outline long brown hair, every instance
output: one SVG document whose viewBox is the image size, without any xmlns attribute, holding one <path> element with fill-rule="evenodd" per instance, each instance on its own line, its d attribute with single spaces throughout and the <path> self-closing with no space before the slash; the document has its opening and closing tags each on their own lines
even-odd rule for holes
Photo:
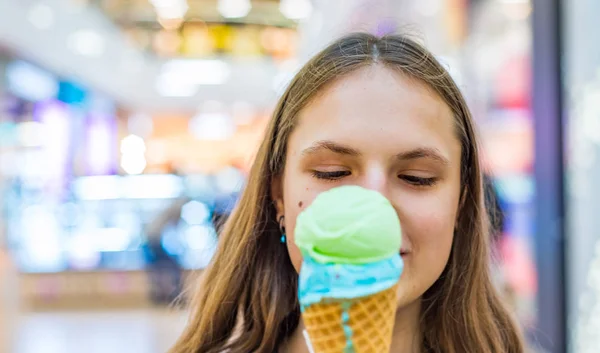
<svg viewBox="0 0 600 353">
<path fill-rule="evenodd" d="M 294 78 L 278 103 L 250 173 L 248 182 L 236 208 L 223 229 L 218 249 L 211 265 L 206 271 L 194 301 L 190 322 L 171 353 L 215 353 L 220 352 L 245 353 L 252 352 L 271 353 L 298 328 L 300 314 L 297 298 L 297 275 L 291 263 L 286 247 L 281 244 L 275 208 L 270 197 L 270 188 L 273 178 L 283 173 L 288 138 L 296 123 L 299 111 L 336 79 L 369 65 L 382 65 L 420 81 L 437 93 L 451 109 L 455 118 L 457 136 L 462 144 L 461 171 L 462 198 L 449 262 L 440 278 L 424 295 L 421 318 L 423 351 L 457 353 L 469 352 L 488 353 L 521 353 L 523 349 L 519 331 L 503 306 L 492 284 L 489 271 L 489 250 L 488 227 L 482 188 L 482 176 L 475 133 L 471 116 L 461 92 L 447 72 L 426 49 L 406 36 L 392 35 L 379 38 L 365 33 L 355 33 L 339 39 L 310 60 Z"/>
</svg>

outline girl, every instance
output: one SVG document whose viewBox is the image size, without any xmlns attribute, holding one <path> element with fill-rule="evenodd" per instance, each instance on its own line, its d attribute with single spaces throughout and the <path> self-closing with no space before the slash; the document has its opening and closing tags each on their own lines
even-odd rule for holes
<svg viewBox="0 0 600 353">
<path fill-rule="evenodd" d="M 359 32 L 338 40 L 309 61 L 296 76 L 278 103 L 238 205 L 222 232 L 219 248 L 197 294 L 188 326 L 171 353 L 259 352 L 268 353 L 307 352 L 297 297 L 297 278 L 302 259 L 294 243 L 295 218 L 321 192 L 337 186 L 352 184 L 379 191 L 394 204 L 403 228 L 403 248 L 401 253 L 405 266 L 400 282 L 392 352 L 497 353 L 523 353 L 520 334 L 500 300 L 491 282 L 488 266 L 489 238 L 482 186 L 482 176 L 473 122 L 464 98 L 448 73 L 426 49 L 405 36 L 377 37 Z"/>
</svg>

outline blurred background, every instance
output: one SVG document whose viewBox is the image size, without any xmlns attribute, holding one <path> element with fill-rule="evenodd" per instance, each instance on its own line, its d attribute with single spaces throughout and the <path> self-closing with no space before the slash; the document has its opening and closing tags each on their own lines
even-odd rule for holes
<svg viewBox="0 0 600 353">
<path fill-rule="evenodd" d="M 525 330 L 534 352 L 600 352 L 600 195 L 600 161 L 595 158 L 600 145 L 600 45 L 595 39 L 600 2 L 579 0 L 0 0 L 0 288 L 0 352 L 21 353 L 123 352 L 164 353 L 184 327 L 186 294 L 171 304 L 212 259 L 219 226 L 234 206 L 275 103 L 298 68 L 328 42 L 344 33 L 358 29 L 378 34 L 405 32 L 417 37 L 446 65 L 466 95 L 480 130 L 484 162 L 504 218 L 493 244 L 500 265 L 494 276 Z"/>
</svg>

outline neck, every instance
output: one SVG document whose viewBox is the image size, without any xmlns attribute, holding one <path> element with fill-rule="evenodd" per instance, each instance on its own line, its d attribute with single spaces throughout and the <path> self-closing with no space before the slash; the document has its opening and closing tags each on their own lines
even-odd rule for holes
<svg viewBox="0 0 600 353">
<path fill-rule="evenodd" d="M 396 314 L 392 340 L 392 353 L 421 353 L 421 330 L 420 325 L 421 301 L 420 299 L 412 303 L 399 309 Z"/>
</svg>

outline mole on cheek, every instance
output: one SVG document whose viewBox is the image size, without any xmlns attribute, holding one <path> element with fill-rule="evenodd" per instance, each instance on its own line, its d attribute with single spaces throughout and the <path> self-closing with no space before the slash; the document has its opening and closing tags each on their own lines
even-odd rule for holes
<svg viewBox="0 0 600 353">
<path fill-rule="evenodd" d="M 298 204 L 299 207 L 301 208 L 303 206 L 303 202 L 301 200 Z"/>
</svg>

